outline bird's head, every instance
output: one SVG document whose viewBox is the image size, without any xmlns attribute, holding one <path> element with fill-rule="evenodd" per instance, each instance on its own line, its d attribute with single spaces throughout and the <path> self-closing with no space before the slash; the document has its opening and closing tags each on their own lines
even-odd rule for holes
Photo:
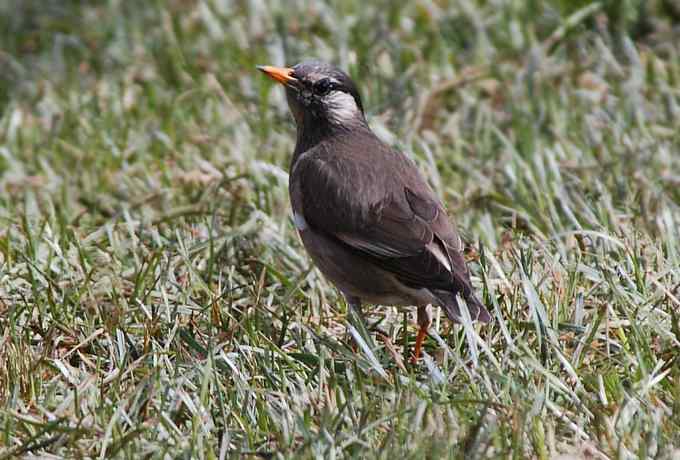
<svg viewBox="0 0 680 460">
<path fill-rule="evenodd" d="M 258 66 L 260 70 L 276 81 L 285 86 L 288 103 L 299 128 L 315 126 L 320 127 L 326 125 L 330 127 L 348 127 L 358 123 L 365 123 L 362 102 L 356 86 L 346 73 L 332 65 L 321 61 L 304 61 L 290 68 L 266 66 Z"/>
</svg>

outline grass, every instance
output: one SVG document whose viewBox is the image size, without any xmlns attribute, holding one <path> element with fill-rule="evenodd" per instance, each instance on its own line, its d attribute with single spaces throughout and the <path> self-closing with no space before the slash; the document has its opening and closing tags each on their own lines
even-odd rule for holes
<svg viewBox="0 0 680 460">
<path fill-rule="evenodd" d="M 272 2 L 204 0 L 143 2 L 11 1 L 0 7 L 0 431 L 0 457 L 86 458 L 345 458 L 671 458 L 680 456 L 680 44 L 673 1 L 648 2 L 640 15 L 639 2 L 623 2 L 615 23 L 606 21 L 617 4 L 451 0 L 438 2 Z M 286 171 L 295 135 L 282 92 L 255 71 L 255 64 L 293 64 L 306 55 L 335 61 L 357 78 L 374 130 L 417 161 L 455 217 L 468 242 L 473 281 L 495 318 L 491 326 L 451 325 L 437 313 L 422 364 L 400 363 L 414 345 L 414 314 L 382 306 L 366 310 L 369 324 L 379 323 L 383 337 L 346 318 L 347 308 L 338 293 L 312 266 L 291 225 Z"/>
</svg>

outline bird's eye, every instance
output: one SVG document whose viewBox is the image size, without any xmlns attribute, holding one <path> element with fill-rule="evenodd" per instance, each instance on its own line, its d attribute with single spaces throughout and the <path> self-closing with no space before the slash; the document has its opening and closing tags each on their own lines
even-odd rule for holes
<svg viewBox="0 0 680 460">
<path fill-rule="evenodd" d="M 328 78 L 324 78 L 314 83 L 314 92 L 317 94 L 322 96 L 328 93 L 334 87 L 334 83 Z"/>
</svg>

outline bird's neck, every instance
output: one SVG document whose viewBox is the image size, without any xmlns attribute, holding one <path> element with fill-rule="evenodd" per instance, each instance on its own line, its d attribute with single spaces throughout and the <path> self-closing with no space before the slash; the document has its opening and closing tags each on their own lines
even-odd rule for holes
<svg viewBox="0 0 680 460">
<path fill-rule="evenodd" d="M 305 120 L 297 125 L 297 139 L 293 157 L 293 164 L 302 153 L 311 149 L 324 142 L 342 142 L 346 140 L 347 136 L 372 134 L 372 133 L 363 115 L 350 121 L 340 124 L 323 120 L 316 119 L 312 120 Z"/>
</svg>

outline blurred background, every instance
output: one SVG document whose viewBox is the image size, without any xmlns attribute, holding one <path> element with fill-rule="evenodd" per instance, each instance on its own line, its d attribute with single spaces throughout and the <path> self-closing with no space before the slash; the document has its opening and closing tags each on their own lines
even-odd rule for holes
<svg viewBox="0 0 680 460">
<path fill-rule="evenodd" d="M 680 445 L 680 326 L 680 3 L 676 0 L 480 0 L 350 1 L 176 0 L 137 1 L 0 0 L 0 436 L 0 456 L 240 458 L 243 453 L 271 457 L 368 457 L 677 458 Z M 466 241 L 474 283 L 495 317 L 493 325 L 468 329 L 436 319 L 423 364 L 409 369 L 400 357 L 408 355 L 415 331 L 413 317 L 391 308 L 368 308 L 367 318 L 383 332 L 358 331 L 364 346 L 351 349 L 343 300 L 310 264 L 290 221 L 286 174 L 296 135 L 282 91 L 254 69 L 257 64 L 291 65 L 309 56 L 331 61 L 349 72 L 359 86 L 370 124 L 379 136 L 415 160 L 456 219 Z"/>
</svg>

